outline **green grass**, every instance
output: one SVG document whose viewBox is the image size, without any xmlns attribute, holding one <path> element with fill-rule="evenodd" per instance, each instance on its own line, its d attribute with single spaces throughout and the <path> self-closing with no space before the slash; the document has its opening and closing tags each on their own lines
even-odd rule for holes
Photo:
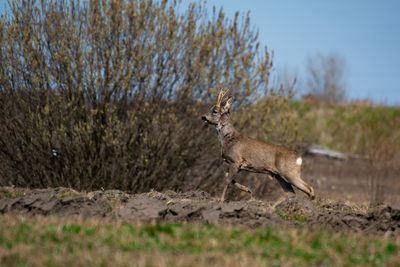
<svg viewBox="0 0 400 267">
<path fill-rule="evenodd" d="M 192 266 L 215 265 L 250 266 L 268 265 L 272 266 L 289 265 L 307 266 L 312 265 L 349 265 L 400 266 L 400 238 L 385 238 L 360 234 L 346 234 L 316 229 L 298 228 L 265 227 L 254 229 L 226 226 L 186 224 L 140 224 L 109 222 L 94 220 L 86 221 L 53 217 L 40 217 L 32 218 L 4 215 L 0 216 L 0 265 L 13 266 L 57 266 L 61 265 L 76 266 Z"/>
<path fill-rule="evenodd" d="M 17 189 L 12 188 L 8 187 L 1 187 L 0 190 L 0 199 L 5 198 L 14 198 L 21 197 L 23 194 Z"/>
<path fill-rule="evenodd" d="M 286 212 L 280 211 L 278 208 L 277 213 L 278 215 L 285 220 L 289 221 L 293 221 L 306 222 L 307 220 L 307 218 L 301 210 L 297 210 L 290 212 Z"/>
</svg>

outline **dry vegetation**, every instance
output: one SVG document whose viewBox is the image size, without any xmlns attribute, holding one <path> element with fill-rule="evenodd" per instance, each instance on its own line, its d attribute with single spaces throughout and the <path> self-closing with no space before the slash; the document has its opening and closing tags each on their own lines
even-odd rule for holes
<svg viewBox="0 0 400 267">
<path fill-rule="evenodd" d="M 268 85 L 272 62 L 269 52 L 258 45 L 258 34 L 253 30 L 248 16 L 227 18 L 222 10 L 207 15 L 202 2 L 190 5 L 184 12 L 178 12 L 179 4 L 166 1 L 117 1 L 74 1 L 68 3 L 57 1 L 11 1 L 11 11 L 0 19 L 0 184 L 35 187 L 66 186 L 82 190 L 105 188 L 116 188 L 137 192 L 147 191 L 151 189 L 185 189 L 199 186 L 213 188 L 222 174 L 217 171 L 220 164 L 214 131 L 204 131 L 199 118 L 203 107 L 214 101 L 220 86 L 230 87 L 235 98 L 235 109 L 240 110 L 266 96 L 275 96 L 260 106 L 256 113 L 242 113 L 245 119 L 240 120 L 239 128 L 258 129 L 258 125 L 245 124 L 260 117 L 273 122 L 277 113 L 287 107 L 290 93 L 284 90 L 278 91 Z M 277 135 L 275 141 L 287 142 L 285 136 Z"/>
<path fill-rule="evenodd" d="M 389 199 L 384 197 L 389 194 L 398 195 L 400 191 L 399 183 L 400 143 L 400 108 L 376 105 L 366 102 L 334 104 L 318 101 L 311 102 L 307 101 L 291 103 L 291 106 L 296 112 L 299 123 L 299 132 L 305 134 L 304 138 L 333 149 L 355 155 L 355 160 L 349 160 L 348 164 L 332 164 L 336 170 L 336 179 L 347 185 L 349 181 L 354 182 L 369 196 L 369 200 L 372 205 L 385 202 Z M 331 171 L 321 171 L 320 176 L 325 175 Z M 357 191 L 355 184 L 353 188 Z"/>
<path fill-rule="evenodd" d="M 251 24 L 249 16 L 237 14 L 229 19 L 221 9 L 207 14 L 203 0 L 184 8 L 174 1 L 111 0 L 107 1 L 45 1 L 11 0 L 9 12 L 0 16 L 0 186 L 0 221 L 0 263 L 11 266 L 74 265 L 225 265 L 391 265 L 400 264 L 398 256 L 400 244 L 397 236 L 389 237 L 398 227 L 398 209 L 387 206 L 370 213 L 367 207 L 354 211 L 358 206 L 335 205 L 318 197 L 317 212 L 312 217 L 297 209 L 285 210 L 284 206 L 272 213 L 265 211 L 270 205 L 265 202 L 254 203 L 254 210 L 228 209 L 220 211 L 213 197 L 191 200 L 187 195 L 177 200 L 167 194 L 154 191 L 201 189 L 213 195 L 222 191 L 223 174 L 218 141 L 214 129 L 204 129 L 199 116 L 215 99 L 220 87 L 230 88 L 235 100 L 232 117 L 238 130 L 259 139 L 285 145 L 303 153 L 312 142 L 355 155 L 359 162 L 326 162 L 314 168 L 316 178 L 308 177 L 320 193 L 328 192 L 338 200 L 343 200 L 345 191 L 364 186 L 363 193 L 373 206 L 388 200 L 388 192 L 398 200 L 399 191 L 400 109 L 364 103 L 334 103 L 318 99 L 295 101 L 293 88 L 273 87 L 268 82 L 273 69 L 272 54 L 258 44 L 258 34 Z M 109 222 L 97 218 L 114 216 L 131 198 L 128 193 L 150 192 L 145 195 L 157 200 L 162 196 L 170 197 L 163 207 L 196 208 L 195 212 L 183 221 L 196 221 L 205 204 L 213 214 L 223 214 L 222 220 L 231 226 L 187 224 Z M 255 175 L 239 176 L 241 182 L 252 187 L 256 198 L 272 200 L 282 194 L 276 183 Z M 60 186 L 69 188 L 54 194 L 39 198 L 34 194 L 26 197 L 27 188 L 54 188 Z M 340 224 L 339 232 L 298 226 L 314 223 L 319 225 L 321 217 L 328 218 L 327 224 Z M 351 232 L 339 233 L 352 223 L 359 230 L 372 224 L 374 234 L 389 233 L 385 237 Z M 66 215 L 85 213 L 98 219 L 83 220 L 79 217 L 29 217 L 33 214 L 51 215 L 53 211 Z M 252 229 L 232 225 L 242 218 L 256 221 Z M 243 199 L 236 191 L 230 189 L 228 201 Z M 265 226 L 257 228 L 258 220 L 264 220 Z M 103 192 L 108 189 L 121 189 L 112 191 L 109 196 Z M 280 227 L 284 221 L 295 227 Z M 306 172 L 311 173 L 313 166 L 306 165 Z M 280 223 L 271 227 L 271 218 Z M 349 180 L 344 169 L 353 176 Z M 251 202 L 242 202 L 237 205 L 244 206 Z"/>
<path fill-rule="evenodd" d="M 341 151 L 367 155 L 375 174 L 369 181 L 379 203 L 380 182 L 399 152 L 399 109 L 395 108 L 340 104 L 293 102 L 293 89 L 268 85 L 273 63 L 270 53 L 259 46 L 257 33 L 250 24 L 249 16 L 236 16 L 232 19 L 227 18 L 222 10 L 207 14 L 203 2 L 190 5 L 185 11 L 178 4 L 170 2 L 132 1 L 115 0 L 102 2 L 90 1 L 65 3 L 57 1 L 11 1 L 10 12 L 0 17 L 0 184 L 29 187 L 65 186 L 81 190 L 89 190 L 114 188 L 135 192 L 146 192 L 153 188 L 157 190 L 184 190 L 200 188 L 211 193 L 221 191 L 222 162 L 219 156 L 219 146 L 214 129 L 204 129 L 199 118 L 205 108 L 215 101 L 215 95 L 221 86 L 230 88 L 235 100 L 233 115 L 237 130 L 262 140 L 281 144 L 304 152 L 309 144 L 318 143 Z M 243 177 L 245 184 L 255 184 L 256 196 L 263 197 L 272 191 L 256 176 Z"/>
</svg>

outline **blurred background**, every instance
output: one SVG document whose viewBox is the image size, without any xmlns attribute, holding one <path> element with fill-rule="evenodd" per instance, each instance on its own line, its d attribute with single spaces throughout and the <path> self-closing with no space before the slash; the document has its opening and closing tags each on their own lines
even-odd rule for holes
<svg viewBox="0 0 400 267">
<path fill-rule="evenodd" d="M 305 156 L 304 179 L 313 185 L 318 197 L 373 205 L 400 202 L 400 137 L 399 52 L 399 20 L 395 13 L 399 6 L 394 0 L 380 3 L 369 1 L 336 2 L 254 1 L 123 1 L 22 1 L 0 1 L 0 182 L 1 186 L 40 187 L 70 187 L 84 191 L 115 188 L 135 193 L 156 190 L 184 191 L 202 189 L 219 198 L 223 188 L 224 172 L 217 135 L 212 127 L 204 128 L 199 117 L 214 103 L 220 87 L 230 88 L 235 100 L 232 115 L 236 129 L 245 134 L 294 149 Z M 262 175 L 242 173 L 237 180 L 251 188 L 259 199 L 274 200 L 282 194 L 278 184 Z M 230 200 L 250 198 L 231 188 L 228 196 Z"/>
</svg>

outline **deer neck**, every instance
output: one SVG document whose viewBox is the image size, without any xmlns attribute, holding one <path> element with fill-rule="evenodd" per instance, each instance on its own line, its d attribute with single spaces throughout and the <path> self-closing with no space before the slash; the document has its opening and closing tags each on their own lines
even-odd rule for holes
<svg viewBox="0 0 400 267">
<path fill-rule="evenodd" d="M 235 129 L 233 125 L 232 120 L 230 117 L 229 113 L 224 113 L 226 114 L 223 114 L 219 122 L 216 126 L 217 134 L 218 132 L 218 137 L 222 145 L 223 146 L 235 137 L 238 133 Z"/>
</svg>

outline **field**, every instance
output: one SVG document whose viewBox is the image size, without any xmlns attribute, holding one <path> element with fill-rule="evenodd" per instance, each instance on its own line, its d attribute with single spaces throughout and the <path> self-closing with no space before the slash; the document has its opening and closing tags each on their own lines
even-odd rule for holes
<svg viewBox="0 0 400 267">
<path fill-rule="evenodd" d="M 296 122 L 298 123 L 299 131 L 306 140 L 312 140 L 312 143 L 319 144 L 332 149 L 348 153 L 360 154 L 371 157 L 375 153 L 381 152 L 380 157 L 385 155 L 385 151 L 379 152 L 378 146 L 384 148 L 389 155 L 393 149 L 397 153 L 400 147 L 399 129 L 400 125 L 400 107 L 391 107 L 373 104 L 367 100 L 357 102 L 329 104 L 314 99 L 312 102 L 306 100 L 293 102 L 289 105 L 296 115 Z M 386 147 L 386 142 L 390 142 L 390 147 Z"/>
<path fill-rule="evenodd" d="M 348 203 L 353 203 L 366 206 L 370 205 L 373 193 L 376 185 L 372 184 L 373 179 L 379 180 L 379 189 L 378 193 L 381 199 L 381 203 L 385 203 L 389 204 L 400 203 L 400 183 L 398 182 L 400 170 L 400 160 L 396 159 L 392 166 L 387 167 L 384 171 L 377 172 L 376 170 L 372 169 L 370 164 L 365 160 L 357 158 L 350 158 L 346 160 L 331 159 L 326 157 L 309 157 L 305 157 L 306 165 L 304 169 L 303 175 L 314 187 L 320 196 L 336 201 L 344 201 Z"/>
<path fill-rule="evenodd" d="M 196 1 L 182 9 L 179 1 L 141 1 L 137 0 L 95 1 L 22 1 L 9 1 L 9 10 L 0 17 L 0 266 L 252 266 L 321 266 L 400 266 L 400 108 L 383 106 L 366 101 L 338 102 L 312 95 L 297 98 L 294 85 L 283 86 L 273 82 L 276 70 L 272 51 L 258 41 L 259 32 L 250 22 L 250 13 L 229 17 L 222 9 L 208 14 L 206 1 Z M 230 187 L 223 204 L 218 199 L 224 187 L 224 171 L 221 149 L 214 127 L 205 128 L 200 118 L 214 104 L 221 88 L 229 89 L 234 101 L 231 111 L 235 128 L 243 134 L 294 149 L 304 156 L 302 178 L 315 189 L 316 199 L 312 201 L 299 192 L 274 205 L 283 192 L 278 183 L 264 175 L 242 172 L 233 178 L 252 189 L 253 196 Z M 340 158 L 311 154 L 308 149 L 315 144 L 347 154 Z M 229 108 L 212 108 L 218 113 Z"/>
<path fill-rule="evenodd" d="M 232 265 L 236 266 L 285 265 L 346 265 L 387 265 L 392 266 L 400 264 L 400 205 L 384 205 L 373 208 L 320 198 L 312 202 L 300 195 L 290 196 L 274 209 L 270 201 L 252 200 L 230 201 L 221 203 L 204 191 L 193 191 L 182 193 L 167 191 L 163 193 L 154 191 L 142 194 L 128 194 L 118 190 L 80 192 L 66 188 L 30 189 L 3 187 L 0 191 L 0 253 L 1 263 L 8 266 L 85 266 L 89 265 L 108 266 L 176 266 Z"/>
<path fill-rule="evenodd" d="M 238 226 L 227 226 L 207 224 L 173 224 L 168 223 L 136 224 L 122 222 L 108 222 L 98 219 L 82 220 L 66 219 L 54 216 L 29 218 L 24 216 L 2 215 L 0 219 L 0 252 L 2 263 L 9 266 L 58 266 L 62 265 L 75 266 L 132 266 L 202 266 L 207 265 L 260 266 L 267 264 L 273 266 L 342 265 L 400 265 L 399 251 L 400 240 L 389 237 L 385 238 L 357 233 L 346 235 L 328 230 L 267 226 L 251 229 Z"/>
<path fill-rule="evenodd" d="M 363 169 L 366 163 L 359 159 L 347 160 L 337 160 L 324 157 L 306 156 L 305 178 L 313 184 L 317 193 L 317 200 L 310 201 L 300 193 L 289 197 L 274 209 L 272 205 L 282 193 L 276 182 L 264 177 L 264 181 L 272 192 L 263 199 L 253 199 L 230 188 L 227 202 L 221 203 L 207 192 L 199 190 L 183 192 L 166 191 L 162 192 L 152 191 L 140 194 L 131 194 L 118 190 L 101 190 L 90 192 L 80 192 L 64 187 L 41 189 L 0 187 L 0 263 L 7 266 L 132 266 L 202 266 L 206 265 L 261 266 L 266 264 L 274 266 L 349 265 L 400 266 L 400 211 L 397 183 L 384 183 L 385 203 L 374 207 L 367 205 L 369 200 L 368 173 Z M 394 180 L 396 172 L 391 172 Z"/>
<path fill-rule="evenodd" d="M 309 134 L 302 139 L 348 153 L 345 158 L 334 158 L 304 153 L 303 178 L 314 187 L 317 197 L 315 201 L 310 201 L 301 193 L 290 196 L 273 209 L 273 204 L 283 193 L 276 181 L 257 174 L 239 174 L 237 180 L 251 188 L 255 198 L 230 188 L 224 203 L 217 201 L 223 186 L 221 180 L 223 171 L 219 159 L 219 148 L 207 151 L 204 165 L 193 165 L 188 173 L 179 171 L 180 178 L 172 179 L 178 153 L 169 154 L 171 161 L 160 155 L 161 165 L 154 167 L 145 160 L 146 166 L 137 170 L 158 170 L 151 175 L 141 177 L 125 173 L 127 178 L 113 181 L 108 171 L 118 178 L 119 160 L 107 162 L 112 165 L 104 167 L 104 160 L 95 153 L 96 164 L 88 168 L 93 162 L 91 158 L 85 158 L 86 143 L 81 143 L 80 155 L 67 143 L 59 155 L 44 146 L 34 145 L 32 151 L 12 157 L 12 164 L 3 163 L 0 192 L 0 265 L 11 266 L 200 266 L 208 265 L 223 266 L 282 266 L 338 265 L 343 266 L 400 266 L 400 184 L 398 179 L 400 171 L 399 144 L 399 109 L 385 107 L 335 106 L 311 105 L 300 102 L 291 105 L 299 120 L 298 131 Z M 54 185 L 62 184 L 77 188 L 85 183 L 98 189 L 103 185 L 107 190 L 81 191 Z M 97 165 L 104 168 L 101 180 L 97 174 L 85 175 L 85 171 Z M 156 161 L 151 151 L 160 151 L 156 147 L 148 146 L 154 150 L 147 151 L 146 158 Z M 128 193 L 132 185 L 144 186 L 136 191 L 142 194 Z M 43 156 L 43 164 L 38 164 L 36 154 Z M 118 159 L 112 154 L 104 154 L 105 159 Z M 26 187 L 4 186 L 18 183 Z M 172 187 L 184 192 L 165 190 Z M 129 184 L 131 178 L 141 182 Z M 42 154 L 36 147 L 45 149 Z M 217 139 L 212 128 L 212 138 Z M 125 190 L 109 190 L 110 188 L 119 188 Z M 210 155 L 216 158 L 209 160 Z"/>
<path fill-rule="evenodd" d="M 289 197 L 273 210 L 272 205 L 283 193 L 277 182 L 260 175 L 239 175 L 238 179 L 256 192 L 254 199 L 231 188 L 228 192 L 227 201 L 221 204 L 218 200 L 221 183 L 216 183 L 214 187 L 182 192 L 164 190 L 135 194 L 120 190 L 100 190 L 88 192 L 61 187 L 40 189 L 0 186 L 0 265 L 11 266 L 196 266 L 212 265 L 217 266 L 261 266 L 265 265 L 280 266 L 336 265 L 341 266 L 400 266 L 400 208 L 399 159 L 395 157 L 382 173 L 375 173 L 367 158 L 352 154 L 346 159 L 341 159 L 305 154 L 304 159 L 303 178 L 315 187 L 317 199 L 311 202 L 300 193 Z M 378 194 L 383 201 L 376 206 L 370 206 L 373 190 L 378 188 L 372 182 L 376 178 L 380 179 Z M 316 123 L 313 127 L 310 123 L 310 132 L 319 132 L 320 123 Z M 345 143 L 331 143 L 332 148 L 338 148 Z M 352 143 L 351 137 L 340 141 Z M 348 153 L 358 152 L 349 148 Z M 331 145 L 322 139 L 320 143 Z M 321 116 L 328 120 L 329 116 Z"/>
</svg>

